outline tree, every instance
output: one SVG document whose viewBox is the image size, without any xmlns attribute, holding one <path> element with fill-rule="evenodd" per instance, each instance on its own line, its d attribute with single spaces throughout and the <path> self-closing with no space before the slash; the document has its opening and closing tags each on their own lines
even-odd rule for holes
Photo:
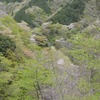
<svg viewBox="0 0 100 100">
<path fill-rule="evenodd" d="M 7 50 L 15 51 L 16 47 L 16 45 L 14 41 L 7 36 L 0 34 L 0 52 L 4 55 L 6 56 Z"/>
</svg>

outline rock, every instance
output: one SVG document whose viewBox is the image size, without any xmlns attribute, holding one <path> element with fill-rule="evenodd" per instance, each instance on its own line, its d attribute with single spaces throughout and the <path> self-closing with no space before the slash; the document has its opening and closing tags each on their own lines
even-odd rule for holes
<svg viewBox="0 0 100 100">
<path fill-rule="evenodd" d="M 57 64 L 60 65 L 64 65 L 64 59 L 61 59 L 57 61 Z"/>
<path fill-rule="evenodd" d="M 56 39 L 55 41 L 57 42 L 61 42 L 66 40 L 63 38 L 58 39 L 60 40 Z"/>
<path fill-rule="evenodd" d="M 36 42 L 36 41 L 34 37 L 37 35 L 35 34 L 31 36 L 30 41 L 34 42 L 35 44 Z"/>
<path fill-rule="evenodd" d="M 52 23 L 52 21 L 48 22 L 46 22 L 42 24 L 42 28 L 44 29 L 49 28 Z"/>
<path fill-rule="evenodd" d="M 83 27 L 81 22 L 76 22 L 78 23 L 75 22 L 73 23 L 72 23 L 66 27 L 70 30 L 81 29 Z"/>
<path fill-rule="evenodd" d="M 100 20 L 98 18 L 94 23 L 94 25 L 99 26 L 100 28 Z"/>
<path fill-rule="evenodd" d="M 1 10 L 5 11 L 6 9 L 6 5 L 0 2 L 0 10 Z"/>
<path fill-rule="evenodd" d="M 1 10 L 0 11 L 0 18 L 2 18 L 8 15 L 5 11 Z"/>
<path fill-rule="evenodd" d="M 53 90 L 52 88 L 50 88 L 42 90 L 43 96 L 43 100 L 52 100 L 53 96 L 54 95 L 52 95 L 54 91 Z"/>
<path fill-rule="evenodd" d="M 63 38 L 59 38 L 61 39 L 56 39 L 55 42 L 56 49 L 57 48 L 65 47 L 71 49 L 72 45 L 72 44 L 65 39 Z"/>
<path fill-rule="evenodd" d="M 20 22 L 22 23 L 17 23 L 20 27 L 26 31 L 30 32 L 31 28 L 27 26 L 29 25 L 24 21 Z"/>
<path fill-rule="evenodd" d="M 96 20 L 93 24 L 91 24 L 83 30 L 82 31 L 83 33 L 87 33 L 93 35 L 95 39 L 99 39 L 100 37 L 100 36 L 99 32 L 100 34 L 99 30 L 100 24 L 100 20 Z"/>
<path fill-rule="evenodd" d="M 66 27 L 68 27 L 68 29 L 72 30 L 70 29 L 75 29 L 74 23 L 72 23 Z"/>
</svg>

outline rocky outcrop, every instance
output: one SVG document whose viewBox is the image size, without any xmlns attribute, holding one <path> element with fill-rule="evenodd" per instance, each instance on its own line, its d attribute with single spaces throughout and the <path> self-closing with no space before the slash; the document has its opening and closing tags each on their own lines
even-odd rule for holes
<svg viewBox="0 0 100 100">
<path fill-rule="evenodd" d="M 55 43 L 55 47 L 58 49 L 63 48 L 63 47 L 71 49 L 72 45 L 72 44 L 65 39 L 64 38 L 60 38 L 60 39 L 57 40 L 56 38 Z"/>
<path fill-rule="evenodd" d="M 20 22 L 22 23 L 17 23 L 17 25 L 18 25 L 24 30 L 28 32 L 32 31 L 31 30 L 31 29 L 25 21 Z"/>
<path fill-rule="evenodd" d="M 0 11 L 0 18 L 2 18 L 8 15 L 5 11 L 1 10 Z"/>
</svg>

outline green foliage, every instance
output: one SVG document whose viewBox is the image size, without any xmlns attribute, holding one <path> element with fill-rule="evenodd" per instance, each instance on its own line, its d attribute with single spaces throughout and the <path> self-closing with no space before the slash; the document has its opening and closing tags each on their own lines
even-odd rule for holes
<svg viewBox="0 0 100 100">
<path fill-rule="evenodd" d="M 12 61 L 9 59 L 1 55 L 0 56 L 0 100 L 6 99 L 5 100 L 7 99 L 4 97 L 8 96 L 7 90 L 14 80 L 16 76 L 17 70 L 16 71 L 17 63 L 13 61 Z"/>
<path fill-rule="evenodd" d="M 74 62 L 80 65 L 85 64 L 88 66 L 86 67 L 93 68 L 99 68 L 99 63 L 100 65 L 99 61 L 100 63 L 99 57 L 100 45 L 100 41 L 98 40 L 96 40 L 92 37 L 87 37 L 87 35 L 83 33 L 84 34 L 79 34 L 81 33 L 74 35 L 71 37 L 70 43 L 71 41 L 73 45 L 73 49 L 70 51 L 70 55 Z"/>
<path fill-rule="evenodd" d="M 18 47 L 24 43 L 24 45 L 26 45 L 30 43 L 29 41 L 30 35 L 32 33 L 28 32 L 27 32 L 20 27 L 18 25 L 16 21 L 10 16 L 7 16 L 5 17 L 1 19 L 0 18 L 0 22 L 4 24 L 5 26 L 5 28 L 3 30 L 6 28 L 9 28 L 11 31 L 10 35 L 11 33 L 14 37 L 14 39 L 16 43 L 17 46 L 18 44 Z"/>
<path fill-rule="evenodd" d="M 40 46 L 44 47 L 48 45 L 47 40 L 48 39 L 44 36 L 36 36 L 34 37 L 38 44 Z"/>
<path fill-rule="evenodd" d="M 82 15 L 85 8 L 85 5 L 84 0 L 74 0 L 72 3 L 68 4 L 65 5 L 60 12 L 59 12 L 50 19 L 51 20 L 55 23 L 59 22 L 59 23 L 63 24 L 67 24 L 67 25 L 71 23 L 76 22 L 79 20 Z"/>
<path fill-rule="evenodd" d="M 30 36 L 30 32 L 26 32 L 17 25 L 16 21 L 14 21 L 12 17 L 8 16 L 4 17 L 5 18 L 0 19 L 0 22 L 5 26 L 4 28 L 9 28 L 12 32 L 8 34 L 7 35 L 13 35 L 14 42 L 12 39 L 5 35 L 1 35 L 0 33 L 0 47 L 1 53 L 5 53 L 6 51 L 7 57 L 3 55 L 0 55 L 0 100 L 39 100 L 38 97 L 41 99 L 40 92 L 45 87 L 52 85 L 52 80 L 51 82 L 52 76 L 50 70 L 46 69 L 44 66 L 46 62 L 45 60 L 44 62 L 45 57 L 43 55 L 40 47 L 30 42 L 29 41 Z M 28 57 L 24 54 L 25 50 L 29 53 L 31 52 L 32 56 L 34 51 L 34 59 L 30 57 Z M 3 30 L 5 29 L 1 29 Z M 33 51 L 31 51 L 32 49 Z M 16 52 L 13 52 L 14 51 Z"/>
<path fill-rule="evenodd" d="M 72 60 L 74 64 L 81 66 L 84 72 L 84 67 L 85 67 L 92 72 L 90 72 L 90 78 L 89 83 L 84 80 L 80 80 L 79 87 L 79 88 L 83 95 L 87 94 L 89 91 L 89 89 L 93 89 L 94 93 L 94 95 L 92 99 L 90 98 L 93 96 L 89 96 L 83 97 L 86 99 L 81 99 L 83 100 L 87 100 L 86 98 L 88 98 L 88 100 L 99 100 L 96 98 L 98 98 L 98 94 L 100 94 L 99 90 L 100 86 L 99 84 L 100 84 L 99 78 L 100 72 L 99 73 L 100 69 L 100 55 L 99 57 L 100 51 L 99 53 L 100 49 L 100 42 L 97 38 L 97 40 L 93 38 L 95 37 L 91 36 L 90 36 L 86 33 L 79 33 L 75 35 L 72 35 L 70 39 L 69 40 L 70 44 L 71 42 L 72 44 L 73 45 L 71 50 L 69 50 L 69 56 L 71 60 Z"/>
<path fill-rule="evenodd" d="M 49 86 L 52 85 L 52 80 L 51 82 L 52 76 L 52 75 L 50 71 L 42 66 L 47 62 L 42 60 L 43 59 L 43 55 L 42 57 L 40 50 L 38 53 L 37 51 L 37 58 L 36 60 L 23 58 L 23 62 L 18 63 L 2 56 L 1 54 L 0 57 L 0 100 L 4 99 L 5 100 L 38 100 L 38 99 L 37 95 L 38 96 L 37 92 L 41 95 L 39 92 L 40 92 L 40 88 L 42 90 L 43 88 L 41 87 L 45 87 L 49 85 Z"/>
<path fill-rule="evenodd" d="M 17 22 L 21 22 L 23 20 L 28 23 L 31 27 L 35 27 L 35 25 L 33 23 L 33 18 L 30 14 L 26 14 L 25 11 L 28 7 L 27 5 L 26 7 L 24 7 L 19 11 L 18 11 L 14 17 L 14 18 Z"/>
<path fill-rule="evenodd" d="M 5 55 L 6 55 L 7 51 L 8 50 L 15 51 L 16 47 L 16 45 L 14 41 L 13 41 L 8 37 L 0 34 L 0 52 Z"/>
<path fill-rule="evenodd" d="M 82 95 L 86 95 L 90 90 L 90 84 L 84 79 L 80 79 L 78 84 L 78 88 L 80 92 Z"/>
<path fill-rule="evenodd" d="M 46 0 L 41 0 L 43 1 L 39 0 L 31 0 L 29 4 L 29 6 L 26 6 L 19 10 L 14 17 L 14 18 L 17 22 L 21 22 L 23 20 L 28 23 L 30 27 L 36 27 L 36 25 L 38 22 L 33 21 L 38 18 L 37 17 L 35 14 L 36 17 L 34 19 L 34 16 L 28 13 L 29 14 L 25 13 L 26 9 L 31 8 L 33 6 L 37 6 L 43 9 L 46 13 L 50 13 L 50 7 L 48 5 Z M 43 14 L 44 16 L 44 13 Z M 42 16 L 42 15 L 41 14 L 41 16 Z M 39 15 L 39 17 L 40 17 L 40 16 Z"/>
<path fill-rule="evenodd" d="M 13 2 L 17 2 L 15 1 L 20 2 L 23 0 L 0 0 L 0 1 L 8 3 Z"/>
<path fill-rule="evenodd" d="M 50 8 L 47 3 L 47 0 L 41 0 L 43 1 L 39 0 L 31 0 L 31 3 L 30 1 L 29 6 L 34 6 L 32 5 L 38 6 L 43 9 L 46 13 L 51 13 Z"/>
<path fill-rule="evenodd" d="M 60 54 L 60 52 L 54 49 L 53 53 L 51 58 L 51 52 L 49 52 L 49 48 L 45 48 L 48 50 L 45 50 L 46 58 L 44 54 L 44 49 L 29 41 L 30 35 L 30 33 L 26 32 L 17 25 L 16 21 L 14 21 L 12 17 L 8 16 L 5 17 L 1 19 L 0 18 L 0 22 L 4 25 L 4 27 L 0 26 L 0 30 L 4 30 L 5 28 L 9 28 L 12 32 L 11 31 L 11 36 L 13 33 L 13 39 L 15 39 L 15 42 L 10 38 L 6 36 L 2 35 L 0 35 L 0 53 L 1 51 L 0 60 L 0 100 L 41 100 L 42 95 L 40 91 L 44 90 L 53 85 L 54 87 L 57 83 L 52 82 L 53 73 L 48 68 L 52 66 L 54 65 L 55 66 L 56 66 L 60 56 L 60 58 L 64 57 L 65 63 L 68 67 L 69 72 L 70 71 L 68 75 L 74 75 L 73 72 L 74 72 L 73 68 L 69 59 L 65 59 L 64 55 Z M 80 79 L 80 80 L 74 82 L 78 85 L 77 86 L 78 91 L 82 96 L 72 95 L 66 95 L 67 100 L 99 100 L 100 92 L 99 93 L 100 86 L 100 82 L 99 78 L 100 74 L 99 72 L 100 68 L 100 43 L 99 39 L 96 39 L 95 33 L 94 35 L 90 35 L 87 33 L 80 33 L 76 32 L 79 30 L 73 30 L 69 31 L 66 25 L 56 24 L 51 24 L 43 28 L 42 26 L 36 29 L 36 33 L 32 32 L 36 34 L 35 38 L 35 39 L 40 42 L 38 43 L 43 46 L 47 45 L 47 43 L 46 39 L 48 39 L 51 44 L 54 44 L 55 40 L 64 37 L 64 40 L 66 37 L 66 39 L 65 43 L 67 41 L 72 44 L 70 50 L 69 48 L 65 49 L 70 58 L 74 64 L 78 65 L 80 65 L 75 67 L 75 71 L 81 70 L 79 74 L 80 74 L 82 70 L 84 73 L 84 69 L 85 67 L 89 71 L 88 75 L 89 75 L 87 79 L 85 75 L 81 79 L 81 75 L 78 77 L 76 73 L 75 80 Z M 64 24 L 69 24 L 75 21 L 78 21 L 81 16 L 83 13 L 85 5 L 82 0 L 75 0 L 70 4 L 68 4 L 56 15 L 51 20 L 56 23 L 57 22 Z M 35 24 L 33 22 L 34 18 L 32 17 L 37 17 L 37 15 L 26 14 L 25 12 L 27 8 L 33 6 L 33 5 L 38 6 L 44 10 L 45 12 L 50 13 L 50 9 L 47 5 L 47 1 L 45 0 L 31 0 L 31 1 L 28 6 L 27 6 L 23 8 L 15 15 L 15 19 L 19 22 L 22 20 L 26 21 L 31 27 L 35 27 Z M 0 0 L 2 1 L 11 2 L 16 0 Z M 74 77 L 70 78 L 72 76 L 69 76 L 70 81 L 74 80 Z M 30 53 L 28 58 L 25 53 Z M 3 55 L 7 54 L 7 57 Z M 64 80 L 64 86 L 66 82 Z M 73 69 L 70 69 L 70 65 L 71 67 Z M 42 36 L 45 35 L 46 37 Z M 61 86 L 63 83 L 62 81 Z M 43 54 L 42 52 L 43 49 Z M 60 68 L 59 71 L 60 73 Z M 56 72 L 59 70 L 55 71 Z"/>
<path fill-rule="evenodd" d="M 12 62 L 6 58 L 4 56 L 0 55 L 0 72 L 3 71 L 8 71 L 10 66 L 11 66 Z"/>
<path fill-rule="evenodd" d="M 98 10 L 100 11 L 100 1 L 98 0 L 96 0 L 96 5 Z"/>
<path fill-rule="evenodd" d="M 0 20 L 3 24 L 11 29 L 13 34 L 18 34 L 22 32 L 22 30 L 17 24 L 15 20 L 10 16 L 7 16 L 2 19 L 0 19 Z"/>
</svg>

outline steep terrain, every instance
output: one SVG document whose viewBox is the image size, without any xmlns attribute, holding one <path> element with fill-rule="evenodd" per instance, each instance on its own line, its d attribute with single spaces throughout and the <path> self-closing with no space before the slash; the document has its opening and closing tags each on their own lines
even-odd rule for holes
<svg viewBox="0 0 100 100">
<path fill-rule="evenodd" d="M 100 0 L 0 0 L 0 100 L 99 100 L 100 98 L 100 4 Z"/>
</svg>

